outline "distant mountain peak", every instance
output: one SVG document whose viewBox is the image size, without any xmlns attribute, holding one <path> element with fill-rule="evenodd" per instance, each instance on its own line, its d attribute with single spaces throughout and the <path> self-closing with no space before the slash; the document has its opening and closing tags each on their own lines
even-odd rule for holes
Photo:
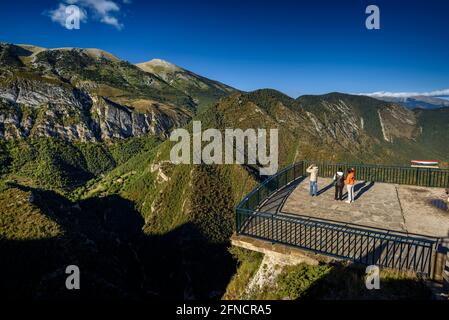
<svg viewBox="0 0 449 320">
<path fill-rule="evenodd" d="M 436 97 L 422 95 L 403 97 L 393 97 L 389 96 L 371 95 L 371 97 L 384 101 L 389 102 L 402 104 L 404 106 L 410 109 L 416 109 L 414 108 L 425 109 L 432 109 L 445 108 L 449 107 L 449 101 Z"/>
<path fill-rule="evenodd" d="M 152 59 L 151 61 L 136 64 L 137 67 L 143 71 L 157 76 L 172 86 L 183 92 L 189 93 L 197 103 L 210 106 L 216 103 L 217 99 L 228 95 L 236 91 L 236 89 L 214 80 L 208 79 L 193 72 L 182 68 L 165 60 L 159 59 Z"/>
<path fill-rule="evenodd" d="M 135 65 L 144 71 L 158 74 L 163 73 L 167 74 L 170 73 L 178 72 L 183 71 L 183 69 L 165 60 L 159 59 L 152 59 L 152 60 L 145 62 L 137 64 Z"/>
</svg>

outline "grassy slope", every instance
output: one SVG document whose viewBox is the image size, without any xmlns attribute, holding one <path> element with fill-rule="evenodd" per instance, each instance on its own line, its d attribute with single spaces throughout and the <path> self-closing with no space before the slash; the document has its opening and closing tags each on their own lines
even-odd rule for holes
<svg viewBox="0 0 449 320">
<path fill-rule="evenodd" d="M 443 108 L 445 109 L 429 110 L 417 110 L 414 112 L 418 115 L 419 123 L 422 128 L 422 134 L 419 139 L 419 142 L 423 145 L 439 159 L 449 161 L 449 112 L 449 108 Z"/>
<path fill-rule="evenodd" d="M 10 187 L 3 183 L 0 186 L 0 206 L 2 209 L 0 217 L 0 239 L 16 240 L 41 239 L 48 237 L 57 237 L 63 232 L 58 224 L 50 218 L 44 215 L 40 208 L 33 204 L 33 197 L 32 192 Z"/>
</svg>

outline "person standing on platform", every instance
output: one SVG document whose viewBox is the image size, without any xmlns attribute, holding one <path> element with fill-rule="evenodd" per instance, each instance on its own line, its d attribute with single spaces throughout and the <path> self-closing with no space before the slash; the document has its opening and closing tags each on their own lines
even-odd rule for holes
<svg viewBox="0 0 449 320">
<path fill-rule="evenodd" d="M 348 169 L 348 173 L 346 178 L 345 183 L 347 187 L 348 198 L 346 202 L 347 203 L 352 203 L 354 200 L 354 194 L 355 176 L 355 170 L 353 169 Z"/>
<path fill-rule="evenodd" d="M 335 175 L 333 179 L 335 184 L 335 195 L 334 199 L 337 200 L 342 200 L 343 189 L 345 184 L 344 179 L 345 181 L 343 169 L 341 168 L 339 168 Z"/>
<path fill-rule="evenodd" d="M 317 196 L 318 192 L 318 167 L 314 164 L 313 164 L 307 168 L 306 171 L 306 172 L 310 174 L 309 192 L 310 196 Z"/>
</svg>

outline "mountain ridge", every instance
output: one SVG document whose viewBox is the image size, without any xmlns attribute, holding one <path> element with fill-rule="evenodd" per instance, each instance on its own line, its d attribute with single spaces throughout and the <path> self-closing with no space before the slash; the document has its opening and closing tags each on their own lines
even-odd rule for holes
<svg viewBox="0 0 449 320">
<path fill-rule="evenodd" d="M 218 101 L 218 99 L 238 90 L 215 80 L 208 79 L 193 72 L 161 59 L 154 59 L 141 63 L 135 65 L 141 69 L 141 70 L 155 74 L 159 76 L 168 83 L 181 91 L 190 93 L 196 102 L 205 105 L 203 109 L 209 107 Z"/>
<path fill-rule="evenodd" d="M 405 97 L 396 97 L 377 95 L 367 95 L 376 99 L 388 102 L 400 104 L 410 109 L 416 109 L 414 108 L 425 109 L 434 109 L 445 108 L 449 107 L 449 101 L 436 97 L 425 96 L 421 95 Z"/>
<path fill-rule="evenodd" d="M 96 49 L 64 48 L 47 49 L 30 45 L 19 45 L 0 43 L 0 64 L 2 68 L 0 72 L 0 136 L 9 139 L 45 136 L 58 137 L 71 140 L 90 141 L 107 140 L 149 134 L 166 138 L 170 131 L 187 123 L 199 109 L 216 103 L 220 98 L 234 90 L 230 88 L 219 92 L 194 88 L 198 81 L 216 83 L 204 78 L 195 77 L 195 85 L 184 82 L 184 88 L 169 84 L 163 79 L 163 75 L 147 72 L 102 50 Z M 53 116 L 53 120 L 62 119 L 68 120 L 57 123 L 50 121 Z M 195 75 L 189 71 L 183 71 L 191 75 Z"/>
</svg>

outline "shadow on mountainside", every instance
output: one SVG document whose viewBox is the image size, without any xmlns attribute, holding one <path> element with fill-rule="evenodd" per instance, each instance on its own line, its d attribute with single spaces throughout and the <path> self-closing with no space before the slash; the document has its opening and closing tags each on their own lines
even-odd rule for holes
<svg viewBox="0 0 449 320">
<path fill-rule="evenodd" d="M 366 275 L 364 266 L 353 264 L 349 266 L 339 263 L 333 265 L 330 271 L 318 280 L 312 283 L 301 295 L 299 299 L 308 301 L 315 300 L 432 300 L 432 293 L 430 289 L 423 280 L 405 276 L 398 273 L 391 273 L 387 276 L 381 277 L 380 284 L 380 289 L 374 289 L 370 290 L 366 288 L 365 277 Z"/>
<path fill-rule="evenodd" d="M 90 199 L 75 203 L 54 192 L 31 188 L 13 184 L 12 187 L 33 193 L 33 203 L 49 218 L 57 223 L 65 233 L 59 237 L 34 240 L 10 240 L 0 239 L 0 273 L 2 277 L 0 284 L 1 294 L 8 299 L 143 299 L 147 298 L 164 299 L 211 299 L 220 298 L 236 268 L 236 263 L 227 249 L 228 243 L 218 244 L 209 242 L 193 223 L 187 223 L 164 235 L 150 236 L 143 233 L 144 220 L 132 202 L 117 195 Z M 68 290 L 64 287 L 67 276 L 64 269 L 69 265 L 76 265 L 80 268 L 81 290 Z"/>
<path fill-rule="evenodd" d="M 380 278 L 380 288 L 371 290 L 367 289 L 365 281 L 366 273 L 366 266 L 355 262 L 337 263 L 333 264 L 330 272 L 326 274 L 318 280 L 312 283 L 301 296 L 301 300 L 427 300 L 432 299 L 432 293 L 429 287 L 425 284 L 424 280 L 405 273 L 390 270 L 390 275 Z M 367 265 L 378 265 L 381 260 L 382 252 L 389 249 L 383 244 L 370 249 L 364 256 L 360 257 L 360 261 L 365 261 Z"/>
</svg>

